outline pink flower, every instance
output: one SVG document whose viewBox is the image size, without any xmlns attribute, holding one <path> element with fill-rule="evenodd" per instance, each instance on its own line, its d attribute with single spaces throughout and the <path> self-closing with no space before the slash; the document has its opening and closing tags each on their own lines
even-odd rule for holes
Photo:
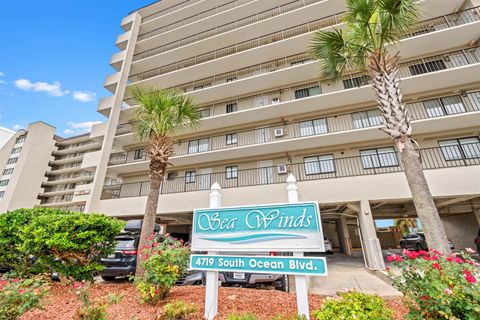
<svg viewBox="0 0 480 320">
<path fill-rule="evenodd" d="M 387 256 L 387 261 L 390 262 L 394 261 L 395 262 L 399 262 L 403 261 L 403 258 L 401 256 L 394 254 L 393 255 Z"/>
<path fill-rule="evenodd" d="M 470 271 L 466 270 L 463 270 L 463 274 L 466 280 L 470 283 L 475 283 L 477 282 L 476 278 L 472 275 Z"/>
<path fill-rule="evenodd" d="M 474 249 L 470 248 L 467 248 L 465 249 L 467 253 L 472 254 L 476 252 Z"/>
<path fill-rule="evenodd" d="M 464 262 L 461 258 L 457 257 L 455 257 L 454 260 L 456 263 L 460 264 Z"/>
<path fill-rule="evenodd" d="M 19 292 L 21 294 L 22 294 L 27 290 L 21 289 L 20 289 Z"/>
<path fill-rule="evenodd" d="M 19 282 L 19 279 L 17 278 L 11 280 L 12 283 L 16 283 Z"/>
<path fill-rule="evenodd" d="M 451 289 L 447 288 L 445 290 L 444 288 L 444 293 L 448 295 L 452 295 L 453 293 L 453 291 Z"/>
<path fill-rule="evenodd" d="M 390 271 L 391 269 L 387 267 L 388 268 L 385 268 L 386 271 Z"/>
<path fill-rule="evenodd" d="M 405 250 L 404 248 L 403 253 L 408 259 L 415 259 L 420 256 L 420 252 L 410 251 L 406 249 Z"/>
<path fill-rule="evenodd" d="M 441 268 L 439 264 L 438 263 L 434 263 L 433 262 L 432 267 L 438 270 L 441 270 Z"/>
</svg>

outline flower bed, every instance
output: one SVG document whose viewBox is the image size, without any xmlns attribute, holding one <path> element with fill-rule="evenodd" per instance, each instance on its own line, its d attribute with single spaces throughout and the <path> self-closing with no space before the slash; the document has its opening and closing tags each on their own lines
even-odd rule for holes
<svg viewBox="0 0 480 320">
<path fill-rule="evenodd" d="M 180 287 L 174 287 L 165 302 L 154 306 L 146 304 L 140 304 L 140 298 L 137 290 L 133 284 L 127 283 L 117 284 L 96 284 L 90 290 L 90 296 L 93 301 L 107 301 L 107 309 L 108 319 L 123 320 L 131 320 L 133 315 L 139 320 L 160 320 L 164 304 L 181 300 L 187 303 L 192 303 L 196 305 L 198 310 L 192 319 L 202 319 L 205 288 L 200 286 Z M 237 288 L 219 288 L 219 319 L 226 319 L 231 313 L 242 314 L 255 314 L 259 320 L 270 320 L 275 316 L 290 316 L 296 313 L 296 295 L 272 290 L 244 289 Z M 53 284 L 43 310 L 33 310 L 24 314 L 20 319 L 25 320 L 65 320 L 75 319 L 75 312 L 81 306 L 75 294 L 75 289 L 70 286 L 63 286 L 59 284 Z M 400 300 L 388 301 L 388 305 L 395 313 L 395 319 L 402 319 L 406 311 Z M 310 296 L 310 305 L 312 310 L 319 309 L 324 299 L 318 296 Z M 112 296 L 119 297 L 115 302 L 109 301 Z"/>
</svg>

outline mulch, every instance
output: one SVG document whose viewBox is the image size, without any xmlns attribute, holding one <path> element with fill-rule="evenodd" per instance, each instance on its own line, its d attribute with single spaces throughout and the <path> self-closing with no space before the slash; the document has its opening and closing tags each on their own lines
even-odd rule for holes
<svg viewBox="0 0 480 320">
<path fill-rule="evenodd" d="M 269 320 L 275 316 L 282 315 L 282 318 L 289 318 L 296 313 L 296 295 L 273 290 L 246 289 L 240 288 L 228 288 L 220 287 L 219 292 L 219 320 L 226 319 L 229 314 L 255 314 L 259 320 Z M 161 320 L 164 303 L 154 306 L 139 303 L 139 296 L 134 286 L 129 283 L 118 283 L 116 284 L 97 284 L 90 288 L 90 293 L 92 301 L 101 301 L 105 302 L 112 300 L 107 297 L 114 295 L 122 298 L 118 304 L 112 302 L 108 303 L 107 311 L 109 320 Z M 74 289 L 70 286 L 64 286 L 55 282 L 52 287 L 48 296 L 43 303 L 43 309 L 31 310 L 23 315 L 19 320 L 64 320 L 77 319 L 75 313 L 80 304 L 77 300 Z M 197 286 L 188 286 L 186 287 L 174 287 L 165 303 L 182 300 L 188 303 L 194 303 L 198 308 L 198 312 L 190 319 L 197 320 L 203 319 L 205 287 Z M 395 319 L 402 319 L 407 310 L 399 299 L 386 302 L 396 314 Z M 324 298 L 312 295 L 309 299 L 311 310 L 319 309 Z"/>
</svg>

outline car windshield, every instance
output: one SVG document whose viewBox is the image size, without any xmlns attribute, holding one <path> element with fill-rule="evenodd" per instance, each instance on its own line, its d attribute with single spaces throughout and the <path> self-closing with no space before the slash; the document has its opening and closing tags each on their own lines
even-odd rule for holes
<svg viewBox="0 0 480 320">
<path fill-rule="evenodd" d="M 117 244 L 116 249 L 134 249 L 135 241 L 134 239 L 130 238 L 120 238 L 122 239 L 117 239 L 118 243 Z"/>
</svg>

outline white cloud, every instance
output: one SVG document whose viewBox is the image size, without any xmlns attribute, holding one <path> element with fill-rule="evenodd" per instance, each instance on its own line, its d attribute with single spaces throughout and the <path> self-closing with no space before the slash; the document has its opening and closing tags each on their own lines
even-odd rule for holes
<svg viewBox="0 0 480 320">
<path fill-rule="evenodd" d="M 24 129 L 24 126 L 19 124 L 17 124 L 12 127 L 13 129 L 13 130 L 17 131 L 21 129 Z"/>
<path fill-rule="evenodd" d="M 96 97 L 96 94 L 92 92 L 88 91 L 74 91 L 73 94 L 73 98 L 78 101 L 83 102 L 87 102 L 94 101 Z"/>
<path fill-rule="evenodd" d="M 6 84 L 7 82 L 3 80 L 0 80 L 0 85 Z"/>
<path fill-rule="evenodd" d="M 40 92 L 44 92 L 51 96 L 56 97 L 60 97 L 65 95 L 70 92 L 67 90 L 62 90 L 60 82 L 56 81 L 50 84 L 46 82 L 34 82 L 34 83 L 27 79 L 19 79 L 14 82 L 16 87 L 22 90 L 29 91 Z"/>
<path fill-rule="evenodd" d="M 0 71 L 0 77 L 6 75 L 4 73 Z"/>
<path fill-rule="evenodd" d="M 69 122 L 66 124 L 70 127 L 64 130 L 64 134 L 72 135 L 75 134 L 80 134 L 87 133 L 91 131 L 93 125 L 101 123 L 101 121 L 88 121 L 84 122 Z"/>
</svg>

